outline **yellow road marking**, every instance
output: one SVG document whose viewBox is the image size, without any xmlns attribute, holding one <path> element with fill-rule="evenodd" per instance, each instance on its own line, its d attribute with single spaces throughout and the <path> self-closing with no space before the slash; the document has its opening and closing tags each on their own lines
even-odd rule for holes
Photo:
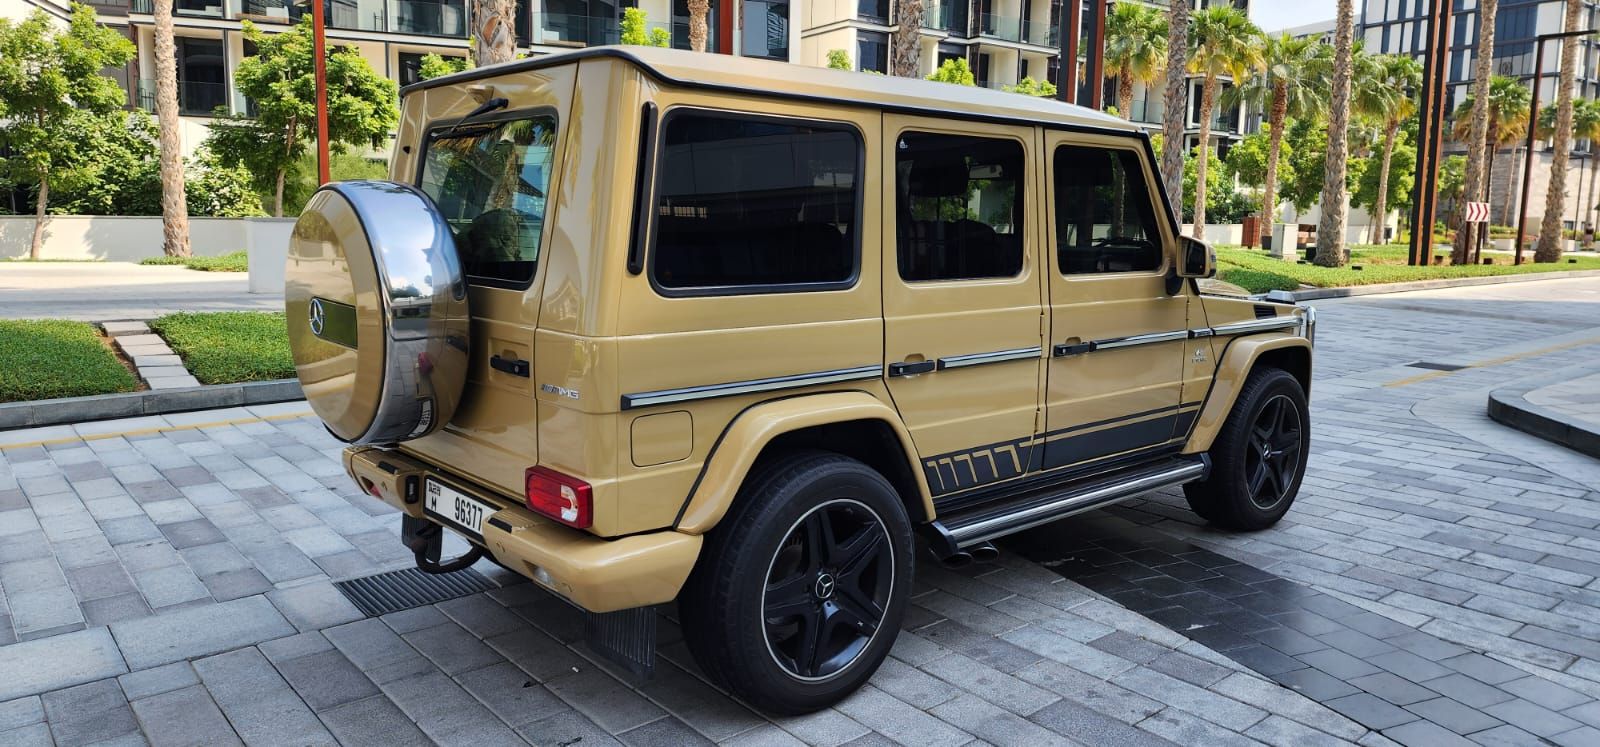
<svg viewBox="0 0 1600 747">
<path fill-rule="evenodd" d="M 1593 344 L 1600 343 L 1600 336 L 1560 344 L 1472 363 L 1464 366 L 1461 370 L 1489 367 L 1533 356 L 1541 355 Z M 1434 371 L 1387 383 L 1384 387 L 1401 387 L 1450 375 L 1458 371 Z"/>
<path fill-rule="evenodd" d="M 187 430 L 262 422 L 270 422 L 295 419 L 312 415 L 313 411 L 308 408 L 304 410 L 267 416 L 255 416 L 151 428 L 142 428 L 120 431 L 8 444 L 0 447 L 0 451 L 41 446 L 47 446 L 82 441 L 86 442 L 121 437 L 147 435 L 165 432 Z"/>
</svg>

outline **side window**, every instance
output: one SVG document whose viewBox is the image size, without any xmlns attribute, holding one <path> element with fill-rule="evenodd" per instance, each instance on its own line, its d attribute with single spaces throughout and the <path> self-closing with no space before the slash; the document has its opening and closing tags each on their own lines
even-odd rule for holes
<svg viewBox="0 0 1600 747">
<path fill-rule="evenodd" d="M 1006 139 L 910 132 L 902 134 L 896 146 L 896 224 L 898 268 L 901 277 L 908 282 L 1012 277 L 1020 273 L 1023 262 L 1025 156 L 1021 143 Z"/>
<path fill-rule="evenodd" d="M 419 186 L 434 202 L 451 228 L 468 277 L 498 284 L 525 285 L 532 279 L 538 262 L 556 123 L 553 116 L 536 116 L 529 118 L 445 128 L 432 134 L 425 153 Z"/>
<path fill-rule="evenodd" d="M 662 289 L 730 289 L 734 292 L 767 292 L 832 289 L 852 284 L 858 267 L 858 181 L 862 144 L 855 132 L 842 127 L 701 112 L 677 112 L 667 116 L 657 192 L 652 264 L 653 281 Z"/>
<path fill-rule="evenodd" d="M 1058 264 L 1064 274 L 1078 274 L 1149 271 L 1157 269 L 1163 264 L 1163 253 L 1144 169 L 1136 154 L 1130 151 L 1098 147 L 1060 146 L 1055 150 L 1053 171 Z"/>
</svg>

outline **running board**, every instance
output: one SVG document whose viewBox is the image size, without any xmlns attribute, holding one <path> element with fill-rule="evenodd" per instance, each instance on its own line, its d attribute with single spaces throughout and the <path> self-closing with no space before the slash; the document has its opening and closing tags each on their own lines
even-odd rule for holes
<svg viewBox="0 0 1600 747">
<path fill-rule="evenodd" d="M 1154 491 L 1177 486 L 1206 477 L 1209 467 L 1203 457 L 1172 457 L 1147 464 L 1093 476 L 1077 483 L 1050 486 L 1036 491 L 1028 491 L 941 516 L 927 527 L 935 552 L 944 555 L 1007 535 L 1080 513 L 1110 505 Z"/>
</svg>

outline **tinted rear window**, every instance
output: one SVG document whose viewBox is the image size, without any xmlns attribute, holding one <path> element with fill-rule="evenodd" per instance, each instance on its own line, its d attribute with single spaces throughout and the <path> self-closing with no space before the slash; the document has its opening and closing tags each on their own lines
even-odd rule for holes
<svg viewBox="0 0 1600 747">
<path fill-rule="evenodd" d="M 656 286 L 667 290 L 739 293 L 829 289 L 849 285 L 856 275 L 858 182 L 861 143 L 854 131 L 835 126 L 701 112 L 677 112 L 666 118 L 656 201 L 652 270 Z"/>
<path fill-rule="evenodd" d="M 542 115 L 435 130 L 427 147 L 419 186 L 435 202 L 451 229 L 467 275 L 475 281 L 506 285 L 526 285 L 533 278 L 539 257 L 556 124 L 554 116 Z"/>
</svg>

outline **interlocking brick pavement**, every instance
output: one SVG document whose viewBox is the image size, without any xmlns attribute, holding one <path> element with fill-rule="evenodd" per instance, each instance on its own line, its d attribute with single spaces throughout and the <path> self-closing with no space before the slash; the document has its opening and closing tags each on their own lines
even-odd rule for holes
<svg viewBox="0 0 1600 747">
<path fill-rule="evenodd" d="M 1600 335 L 1588 303 L 1600 281 L 1553 282 L 1322 303 L 1313 451 L 1302 499 L 1279 528 L 1251 535 L 1228 535 L 1200 525 L 1172 493 L 1043 528 L 1069 554 L 1098 527 L 1130 528 L 1130 554 L 1179 542 L 1225 560 L 1243 578 L 1339 603 L 1343 629 L 1269 634 L 1241 662 L 1166 623 L 1019 555 L 955 572 L 924 562 L 905 630 L 873 684 L 836 708 L 801 718 L 768 719 L 705 684 L 686 652 L 671 609 L 663 610 L 657 678 L 641 682 L 598 661 L 580 644 L 582 620 L 569 606 L 492 566 L 480 567 L 500 588 L 449 602 L 365 619 L 331 582 L 407 566 L 411 560 L 396 539 L 397 514 L 354 490 L 338 466 L 338 447 L 299 403 L 0 433 L 0 743 L 497 744 L 876 744 L 1202 744 L 1444 743 L 1461 732 L 1478 742 L 1594 744 L 1600 722 L 1600 657 L 1594 647 L 1600 597 L 1600 464 L 1493 425 L 1482 414 L 1484 390 L 1512 378 L 1600 361 Z M 1409 367 L 1414 361 L 1472 365 L 1455 373 Z M 1273 652 L 1317 664 L 1286 669 Z"/>
</svg>

